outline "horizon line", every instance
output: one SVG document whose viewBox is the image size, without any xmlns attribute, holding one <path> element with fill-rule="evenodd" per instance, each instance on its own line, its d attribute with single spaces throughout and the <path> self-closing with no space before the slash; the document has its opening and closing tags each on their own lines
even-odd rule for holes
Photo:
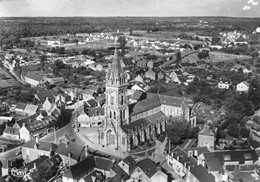
<svg viewBox="0 0 260 182">
<path fill-rule="evenodd" d="M 195 18 L 199 17 L 204 18 L 246 18 L 255 18 L 260 19 L 260 15 L 259 17 L 257 16 L 209 16 L 211 15 L 207 16 L 200 15 L 194 16 L 159 16 L 149 16 L 151 15 L 143 16 L 137 16 L 133 15 L 129 16 L 113 15 L 101 16 L 93 16 L 90 15 L 86 16 L 0 16 L 0 18 L 149 18 L 147 17 L 152 18 Z"/>
</svg>

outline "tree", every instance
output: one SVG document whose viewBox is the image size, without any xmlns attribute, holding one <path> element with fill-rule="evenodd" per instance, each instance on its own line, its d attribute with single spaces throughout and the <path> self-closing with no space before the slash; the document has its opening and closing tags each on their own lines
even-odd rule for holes
<svg viewBox="0 0 260 182">
<path fill-rule="evenodd" d="M 253 102 L 251 102 L 247 100 L 248 101 L 244 101 L 243 103 L 244 111 L 246 116 L 252 116 L 255 112 L 254 105 L 251 103 Z"/>
<path fill-rule="evenodd" d="M 125 36 L 120 36 L 117 41 L 118 43 L 119 41 L 120 47 L 121 48 L 124 50 L 125 48 L 126 42 L 127 44 L 126 37 Z"/>
<path fill-rule="evenodd" d="M 227 133 L 231 136 L 235 138 L 237 138 L 239 135 L 239 129 L 238 124 L 233 123 L 229 125 L 228 128 Z"/>
<path fill-rule="evenodd" d="M 258 110 L 260 107 L 260 78 L 258 77 L 254 79 L 253 79 L 249 87 L 248 96 L 248 100 L 252 102 L 255 108 L 255 110 Z"/>
<path fill-rule="evenodd" d="M 251 53 L 251 56 L 254 58 L 259 56 L 259 55 L 258 51 L 255 51 Z"/>
<path fill-rule="evenodd" d="M 249 131 L 246 127 L 240 127 L 239 135 L 243 138 L 248 138 L 250 133 L 250 129 Z"/>
<path fill-rule="evenodd" d="M 47 56 L 44 54 L 40 56 L 40 63 L 42 68 L 44 68 L 45 65 L 47 60 Z"/>
<path fill-rule="evenodd" d="M 66 66 L 61 60 L 56 60 L 54 63 L 57 70 L 63 69 L 67 67 Z"/>
</svg>

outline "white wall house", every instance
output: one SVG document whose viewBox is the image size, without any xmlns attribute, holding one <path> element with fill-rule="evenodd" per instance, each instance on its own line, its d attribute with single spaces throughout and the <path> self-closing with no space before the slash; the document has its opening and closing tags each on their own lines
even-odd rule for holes
<svg viewBox="0 0 260 182">
<path fill-rule="evenodd" d="M 236 90 L 239 92 L 247 92 L 249 89 L 249 83 L 245 81 L 243 82 L 242 82 L 238 84 L 237 83 Z"/>
</svg>

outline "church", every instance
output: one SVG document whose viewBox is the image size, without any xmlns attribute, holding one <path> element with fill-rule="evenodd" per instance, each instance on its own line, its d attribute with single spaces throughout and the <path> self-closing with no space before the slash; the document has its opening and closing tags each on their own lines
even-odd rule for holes
<svg viewBox="0 0 260 182">
<path fill-rule="evenodd" d="M 188 99 L 184 97 L 178 97 L 156 94 L 150 96 L 133 104 L 129 104 L 128 96 L 127 92 L 128 84 L 127 76 L 121 66 L 121 62 L 117 55 L 117 50 L 115 50 L 113 60 L 108 69 L 106 75 L 106 93 L 105 116 L 103 124 L 98 131 L 98 141 L 101 145 L 128 152 L 132 150 L 133 146 L 137 146 L 141 143 L 153 139 L 164 132 L 167 124 L 167 117 L 183 117 L 194 126 L 196 125 L 196 117 L 192 115 L 192 105 Z"/>
</svg>

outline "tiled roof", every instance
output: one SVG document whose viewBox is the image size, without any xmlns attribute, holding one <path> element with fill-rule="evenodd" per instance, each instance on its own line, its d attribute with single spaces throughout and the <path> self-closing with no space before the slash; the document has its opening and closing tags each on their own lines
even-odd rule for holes
<svg viewBox="0 0 260 182">
<path fill-rule="evenodd" d="M 159 96 L 153 96 L 155 97 L 148 98 L 140 101 L 136 103 L 131 114 L 131 115 L 135 115 L 139 113 L 141 113 L 148 110 L 152 109 L 156 107 L 159 107 L 161 105 L 160 101 Z"/>
<path fill-rule="evenodd" d="M 96 156 L 94 157 L 95 159 L 95 167 L 101 170 L 110 171 L 110 170 L 112 166 L 113 165 L 112 160 L 109 159 Z"/>
<path fill-rule="evenodd" d="M 36 121 L 29 123 L 28 123 L 25 125 L 28 130 L 32 132 L 34 131 L 38 131 L 37 130 L 45 128 L 50 124 L 49 121 L 43 120 L 36 120 Z"/>
<path fill-rule="evenodd" d="M 181 97 L 176 97 L 164 95 L 159 95 L 160 100 L 161 104 L 173 106 L 177 107 L 181 107 L 185 100 L 185 98 Z"/>
<path fill-rule="evenodd" d="M 120 166 L 116 165 L 115 165 L 110 168 L 116 173 L 118 177 L 123 179 L 124 180 L 128 178 L 129 176 Z M 121 181 L 122 180 L 118 181 L 121 182 Z"/>
<path fill-rule="evenodd" d="M 39 74 L 37 74 L 33 72 L 28 72 L 24 74 L 24 78 L 25 77 L 38 81 L 39 81 L 44 77 L 37 75 Z"/>
<path fill-rule="evenodd" d="M 89 156 L 83 160 L 72 166 L 66 171 L 64 173 L 64 177 L 71 178 L 69 179 L 80 180 L 78 179 L 82 178 L 89 173 L 94 170 L 95 166 L 95 160 L 93 155 L 92 155 L 90 156 Z"/>
<path fill-rule="evenodd" d="M 185 101 L 185 98 L 181 97 L 175 97 L 163 95 L 154 95 L 150 97 L 149 97 L 146 99 L 140 101 L 135 104 L 132 110 L 131 116 L 136 114 L 141 113 L 162 105 L 168 105 L 177 107 L 181 107 Z"/>
<path fill-rule="evenodd" d="M 15 135 L 19 135 L 20 133 L 19 134 L 19 129 L 17 128 L 7 126 L 3 132 L 3 133 L 14 134 Z"/>
<path fill-rule="evenodd" d="M 53 143 L 47 142 L 40 140 L 39 139 L 38 146 L 38 150 L 51 151 L 55 151 L 57 149 L 57 145 Z M 30 140 L 30 141 L 23 145 L 22 147 L 27 148 L 34 148 L 34 147 L 37 143 L 36 144 L 36 140 Z"/>
<path fill-rule="evenodd" d="M 215 135 L 212 131 L 209 126 L 204 126 L 204 128 L 198 133 L 201 135 L 211 136 L 215 136 Z"/>
<path fill-rule="evenodd" d="M 19 109 L 24 110 L 27 104 L 25 103 L 18 103 L 16 107 L 16 109 Z"/>
<path fill-rule="evenodd" d="M 137 120 L 133 122 L 131 122 L 131 123 L 127 125 L 123 125 L 122 128 L 122 129 L 126 130 L 130 129 L 134 129 L 136 126 L 140 126 L 142 124 L 149 123 L 149 120 L 146 118 L 142 118 Z"/>
<path fill-rule="evenodd" d="M 53 90 L 50 90 L 46 91 L 40 92 L 36 94 L 38 98 L 39 98 L 41 102 L 44 102 L 46 98 L 46 97 L 51 98 L 55 98 L 53 97 L 58 95 L 58 92 L 57 92 Z"/>
<path fill-rule="evenodd" d="M 217 171 L 223 174 L 224 172 L 224 170 L 219 160 L 220 159 L 215 158 L 213 159 L 209 159 L 205 160 L 205 163 L 209 171 Z"/>
<path fill-rule="evenodd" d="M 85 147 L 76 143 L 72 142 L 68 142 L 67 144 L 64 143 L 60 143 L 57 148 L 56 153 L 62 155 L 67 156 L 71 155 L 71 159 L 72 158 L 76 160 L 79 160 L 80 156 L 81 156 L 82 152 L 86 152 L 84 151 Z"/>
<path fill-rule="evenodd" d="M 129 155 L 129 156 L 123 159 L 124 162 L 130 166 L 135 164 L 135 161 L 133 157 Z"/>
<path fill-rule="evenodd" d="M 230 162 L 234 161 L 239 162 L 252 161 L 254 162 L 258 160 L 258 156 L 255 150 L 242 150 L 240 151 L 217 151 L 213 152 L 203 153 L 205 160 L 217 158 L 221 163 L 222 165 L 225 162 Z"/>
<path fill-rule="evenodd" d="M 24 109 L 25 112 L 35 112 L 36 114 L 36 110 L 37 111 L 39 107 L 37 105 L 27 104 L 25 108 Z"/>
<path fill-rule="evenodd" d="M 148 178 L 150 178 L 158 171 L 156 170 L 157 168 L 155 164 L 151 159 L 147 158 L 145 159 L 144 159 L 137 163 L 137 166 L 140 167 L 141 170 L 146 174 Z"/>
<path fill-rule="evenodd" d="M 215 182 L 215 177 L 206 170 L 208 169 L 205 169 L 202 165 L 198 165 L 191 169 L 191 173 L 201 182 Z"/>
<path fill-rule="evenodd" d="M 197 151 L 197 154 L 198 156 L 203 153 L 209 152 L 208 148 L 206 147 L 198 147 L 194 148 L 188 148 L 182 149 L 187 152 L 189 151 L 193 151 L 194 154 L 194 151 Z"/>
<path fill-rule="evenodd" d="M 145 96 L 145 93 L 140 91 L 136 90 L 133 94 L 131 98 L 133 100 L 139 100 L 144 94 Z"/>
<path fill-rule="evenodd" d="M 43 156 L 39 158 L 38 158 L 33 161 L 32 161 L 24 166 L 23 166 L 19 169 L 27 169 L 25 168 L 30 169 L 34 168 L 34 164 L 36 164 L 36 166 L 43 162 L 49 158 L 48 156 Z"/>
</svg>

